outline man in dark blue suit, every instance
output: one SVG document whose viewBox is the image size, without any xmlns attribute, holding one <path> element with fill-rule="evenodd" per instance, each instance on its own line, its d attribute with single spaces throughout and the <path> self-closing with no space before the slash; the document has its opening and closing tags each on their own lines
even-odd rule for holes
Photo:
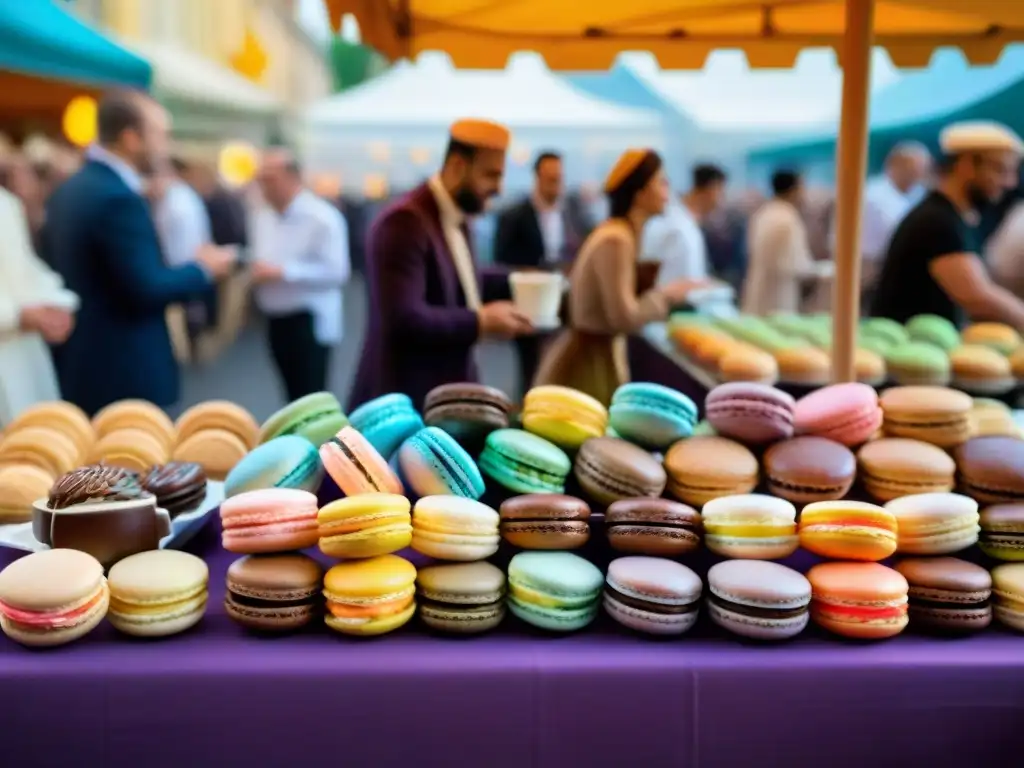
<svg viewBox="0 0 1024 768">
<path fill-rule="evenodd" d="M 63 396 L 91 414 L 121 398 L 142 398 L 164 407 L 173 405 L 179 398 L 179 373 L 165 319 L 167 306 L 206 296 L 215 281 L 233 267 L 233 252 L 211 246 L 200 251 L 196 263 L 169 269 L 164 263 L 150 210 L 143 194 L 143 178 L 165 161 L 169 118 L 161 106 L 141 93 L 119 92 L 105 95 L 98 108 L 98 145 L 89 149 L 85 166 L 54 193 L 49 204 L 45 240 L 55 268 L 81 300 L 75 330 L 60 350 L 58 375 Z"/>
</svg>

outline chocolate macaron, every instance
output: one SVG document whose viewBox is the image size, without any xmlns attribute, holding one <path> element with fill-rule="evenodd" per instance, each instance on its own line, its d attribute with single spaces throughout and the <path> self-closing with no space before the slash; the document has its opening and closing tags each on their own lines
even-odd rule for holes
<svg viewBox="0 0 1024 768">
<path fill-rule="evenodd" d="M 426 395 L 424 407 L 424 421 L 427 426 L 436 426 L 446 431 L 461 443 L 467 443 L 474 446 L 481 444 L 488 434 L 497 429 L 508 427 L 512 403 L 502 391 L 485 385 L 466 382 L 446 384 L 436 387 Z"/>
<path fill-rule="evenodd" d="M 605 518 L 608 540 L 611 547 L 620 552 L 667 557 L 679 556 L 696 550 L 700 546 L 702 530 L 702 516 L 694 509 L 684 504 L 666 499 L 643 497 L 616 501 L 606 509 Z"/>
<path fill-rule="evenodd" d="M 1005 561 L 1024 561 L 1024 503 L 994 504 L 982 510 L 979 521 L 981 529 L 979 543 L 980 550 L 992 558 Z"/>
<path fill-rule="evenodd" d="M 757 459 L 750 450 L 738 442 L 720 436 L 699 436 L 677 442 L 665 455 L 664 466 L 668 475 L 667 487 L 671 495 L 686 503 L 699 508 L 710 500 L 724 496 L 750 493 L 758 485 L 759 465 Z"/>
<path fill-rule="evenodd" d="M 322 612 L 323 569 L 315 560 L 298 553 L 289 554 L 251 555 L 235 561 L 227 570 L 225 608 L 229 617 L 246 628 L 268 632 L 279 632 L 296 630 L 308 624 Z"/>
<path fill-rule="evenodd" d="M 896 570 L 905 577 L 909 585 L 909 615 L 911 628 L 952 633 L 969 633 L 985 629 L 992 621 L 991 595 L 992 591 L 992 578 L 987 570 L 975 564 L 952 557 L 907 558 L 896 565 Z"/>
<path fill-rule="evenodd" d="M 528 494 L 513 497 L 503 502 L 499 510 L 501 520 L 500 530 L 504 540 L 518 548 L 536 550 L 566 550 L 578 548 L 587 542 L 590 536 L 589 520 L 590 506 L 580 498 L 558 494 Z"/>
<path fill-rule="evenodd" d="M 157 506 L 166 509 L 172 519 L 183 513 L 189 512 L 199 507 L 207 496 L 207 476 L 202 466 L 194 462 L 170 462 L 170 463 L 152 468 L 143 480 L 143 487 L 156 497 Z"/>
<path fill-rule="evenodd" d="M 852 485 L 856 471 L 856 459 L 851 450 L 842 444 L 826 438 L 811 436 L 803 436 L 777 443 L 766 451 L 763 462 L 770 492 L 774 495 L 797 504 L 803 504 L 840 499 L 844 497 Z"/>
<path fill-rule="evenodd" d="M 958 472 L 958 484 L 962 492 L 983 504 L 995 504 L 1024 501 L 1024 440 L 1002 436 L 974 437 L 956 448 L 954 455 Z"/>
<path fill-rule="evenodd" d="M 666 473 L 660 462 L 651 454 L 633 444 L 621 439 L 609 437 L 600 437 L 587 440 L 580 448 L 574 463 L 574 473 L 584 492 L 597 503 L 606 506 L 618 500 L 642 496 L 659 497 L 663 491 L 666 483 Z"/>
</svg>

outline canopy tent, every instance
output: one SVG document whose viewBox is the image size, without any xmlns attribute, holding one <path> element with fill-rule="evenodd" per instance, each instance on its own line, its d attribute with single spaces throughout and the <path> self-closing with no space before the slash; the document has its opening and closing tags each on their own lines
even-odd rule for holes
<svg viewBox="0 0 1024 768">
<path fill-rule="evenodd" d="M 1024 40 L 1024 3 L 1007 0 L 759 0 L 636 0 L 627 4 L 603 0 L 581 3 L 576 0 L 445 0 L 326 0 L 332 22 L 336 27 L 345 13 L 352 13 L 360 23 L 363 40 L 391 58 L 413 56 L 424 50 L 446 50 L 458 66 L 501 67 L 513 50 L 537 50 L 554 69 L 606 69 L 621 50 L 650 50 L 663 68 L 700 68 L 714 48 L 742 48 L 753 67 L 791 66 L 802 48 L 826 46 L 837 48 L 844 71 L 837 179 L 836 273 L 834 299 L 833 377 L 840 381 L 853 380 L 858 303 L 861 204 L 867 155 L 868 109 L 872 44 L 883 47 L 898 67 L 926 65 L 935 47 L 958 46 L 973 64 L 992 63 L 1007 44 Z"/>
</svg>

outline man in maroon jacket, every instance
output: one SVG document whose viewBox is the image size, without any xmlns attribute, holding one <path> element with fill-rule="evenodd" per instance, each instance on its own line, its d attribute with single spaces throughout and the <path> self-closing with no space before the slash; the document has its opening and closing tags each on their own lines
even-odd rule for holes
<svg viewBox="0 0 1024 768">
<path fill-rule="evenodd" d="M 487 200 L 500 192 L 510 134 L 505 127 L 482 120 L 461 120 L 451 127 L 449 143 L 440 172 L 383 211 L 373 224 L 368 235 L 367 259 L 370 317 L 358 371 L 348 405 L 349 410 L 379 395 L 394 392 L 407 393 L 420 408 L 427 393 L 438 384 L 477 380 L 473 356 L 474 345 L 482 338 L 510 339 L 533 331 L 529 322 L 508 299 L 507 272 L 480 272 L 473 254 L 468 218 L 484 211 Z"/>
</svg>

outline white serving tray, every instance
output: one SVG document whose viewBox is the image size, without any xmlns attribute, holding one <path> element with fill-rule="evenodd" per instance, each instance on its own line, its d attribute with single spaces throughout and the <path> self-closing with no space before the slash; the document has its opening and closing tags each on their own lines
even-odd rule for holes
<svg viewBox="0 0 1024 768">
<path fill-rule="evenodd" d="M 180 549 L 207 523 L 212 512 L 217 509 L 224 499 L 224 483 L 219 481 L 208 481 L 206 497 L 200 506 L 194 510 L 180 515 L 171 521 L 172 532 L 160 542 L 160 549 Z M 0 525 L 0 546 L 30 552 L 41 551 L 49 547 L 37 541 L 33 535 L 31 522 L 14 524 Z"/>
</svg>

